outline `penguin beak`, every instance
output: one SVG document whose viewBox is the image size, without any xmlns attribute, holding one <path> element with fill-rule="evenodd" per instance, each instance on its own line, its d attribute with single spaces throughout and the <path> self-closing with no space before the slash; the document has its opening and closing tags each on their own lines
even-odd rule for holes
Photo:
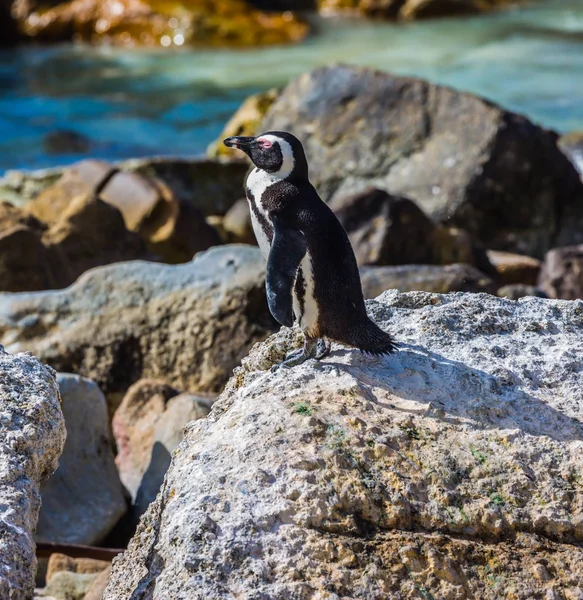
<svg viewBox="0 0 583 600">
<path fill-rule="evenodd" d="M 256 137 L 236 136 L 232 136 L 234 137 L 229 137 L 223 140 L 224 146 L 236 148 L 243 150 L 249 147 L 255 141 Z"/>
</svg>

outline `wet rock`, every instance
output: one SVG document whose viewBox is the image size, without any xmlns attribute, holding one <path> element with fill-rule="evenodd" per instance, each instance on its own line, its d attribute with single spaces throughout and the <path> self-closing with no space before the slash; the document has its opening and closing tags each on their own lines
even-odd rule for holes
<svg viewBox="0 0 583 600">
<path fill-rule="evenodd" d="M 58 471 L 41 487 L 42 503 L 36 535 L 37 541 L 85 544 L 97 544 L 104 539 L 127 510 L 125 495 L 115 465 L 109 428 L 109 422 L 105 398 L 95 383 L 83 377 L 61 373 L 57 377 L 62 399 L 62 407 L 68 434 Z"/>
<path fill-rule="evenodd" d="M 532 286 L 536 284 L 541 266 L 541 261 L 532 257 L 523 255 L 493 250 L 487 252 L 488 259 L 495 268 L 498 274 L 498 280 L 502 285 L 523 284 Z"/>
<path fill-rule="evenodd" d="M 538 282 L 539 287 L 552 298 L 559 298 L 569 300 L 583 298 L 583 245 L 557 248 L 548 252 L 542 264 Z"/>
<path fill-rule="evenodd" d="M 491 278 L 474 267 L 463 264 L 454 264 L 445 266 L 423 265 L 408 265 L 381 267 L 361 267 L 361 281 L 365 298 L 374 298 L 385 291 L 393 289 L 405 292 L 414 291 L 423 291 L 437 293 L 466 292 L 488 293 L 493 294 L 496 290 L 496 284 Z"/>
<path fill-rule="evenodd" d="M 513 595 L 517 598 L 545 597 L 546 590 L 583 585 L 583 491 L 577 483 L 583 464 L 583 369 L 583 303 L 530 299 L 514 302 L 482 294 L 392 293 L 367 303 L 371 315 L 382 328 L 394 332 L 402 349 L 389 357 L 367 357 L 334 344 L 330 357 L 272 373 L 270 367 L 301 341 L 299 331 L 285 328 L 249 353 L 206 419 L 190 424 L 155 502 L 150 506 L 126 552 L 114 560 L 112 576 L 103 600 L 126 600 L 148 586 L 163 598 L 218 598 L 232 593 L 267 598 L 414 598 L 422 588 L 428 597 L 497 599 Z M 524 576 L 542 562 L 553 575 L 551 582 Z"/>
<path fill-rule="evenodd" d="M 541 258 L 550 247 L 583 242 L 583 185 L 576 170 L 557 146 L 557 135 L 542 129 L 521 116 L 505 111 L 479 98 L 417 79 L 401 77 L 358 67 L 337 66 L 319 68 L 292 81 L 270 108 L 261 126 L 262 130 L 275 129 L 292 130 L 304 142 L 313 182 L 325 201 L 363 191 L 372 186 L 415 201 L 432 220 L 468 231 L 474 240 L 489 248 L 516 252 Z"/>
<path fill-rule="evenodd" d="M 39 484 L 55 471 L 65 442 L 65 427 L 60 405 L 59 391 L 53 372 L 32 356 L 27 354 L 9 355 L 0 345 L 0 470 L 2 477 L 0 488 L 0 597 L 12 600 L 28 600 L 33 596 L 36 560 L 33 536 L 40 506 Z"/>
<path fill-rule="evenodd" d="M 272 89 L 265 92 L 253 95 L 247 98 L 227 123 L 216 141 L 208 147 L 207 154 L 213 158 L 225 156 L 241 160 L 241 153 L 232 148 L 227 147 L 223 143 L 223 139 L 232 136 L 254 136 L 260 133 L 260 125 L 268 110 L 279 95 L 282 90 L 276 89 Z"/>
<path fill-rule="evenodd" d="M 263 339 L 276 327 L 269 313 L 264 290 L 264 260 L 258 248 L 242 246 L 223 246 L 198 254 L 191 263 L 175 266 L 143 262 L 129 262 L 96 269 L 86 273 L 70 288 L 56 292 L 12 295 L 0 294 L 0 340 L 12 351 L 27 349 L 60 371 L 74 371 L 95 381 L 108 397 L 111 409 L 115 410 L 130 385 L 143 378 L 161 379 L 170 385 L 193 392 L 218 392 L 236 365 L 254 343 Z"/>
<path fill-rule="evenodd" d="M 521 298 L 532 296 L 540 298 L 548 298 L 547 294 L 537 287 L 532 285 L 518 284 L 510 284 L 503 286 L 497 290 L 497 294 L 499 297 L 506 298 L 513 300 L 518 300 Z"/>
<path fill-rule="evenodd" d="M 68 572 L 82 574 L 97 574 L 108 568 L 110 563 L 106 561 L 89 558 L 75 558 L 59 553 L 53 553 L 49 558 L 46 576 L 47 583 L 51 580 L 56 573 L 65 571 Z"/>
<path fill-rule="evenodd" d="M 494 272 L 484 250 L 474 244 L 467 233 L 434 224 L 417 205 L 409 199 L 389 194 L 383 190 L 373 188 L 351 196 L 337 197 L 329 204 L 349 235 L 359 265 L 441 264 L 460 263 L 473 264 L 489 272 Z"/>
<path fill-rule="evenodd" d="M 253 230 L 248 202 L 245 198 L 240 198 L 229 210 L 225 216 L 222 223 L 223 228 L 232 243 L 243 243 L 256 245 L 257 243 Z"/>
<path fill-rule="evenodd" d="M 67 154 L 84 154 L 90 151 L 91 145 L 91 141 L 85 136 L 73 131 L 67 130 L 58 130 L 49 133 L 44 136 L 43 143 L 45 153 L 50 155 Z"/>
<path fill-rule="evenodd" d="M 291 13 L 265 13 L 252 9 L 244 0 L 222 0 L 218 2 L 174 2 L 162 3 L 151 0 L 120 0 L 115 3 L 101 2 L 97 0 L 71 0 L 56 4 L 44 10 L 24 3 L 20 19 L 20 28 L 25 36 L 43 42 L 56 42 L 69 40 L 118 45 L 126 47 L 145 46 L 178 47 L 183 46 L 256 46 L 301 41 L 308 32 L 308 24 Z"/>
</svg>

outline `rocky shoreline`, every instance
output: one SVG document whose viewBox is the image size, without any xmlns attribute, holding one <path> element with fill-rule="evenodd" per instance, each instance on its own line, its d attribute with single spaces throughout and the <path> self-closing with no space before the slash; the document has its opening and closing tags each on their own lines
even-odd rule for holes
<svg viewBox="0 0 583 600">
<path fill-rule="evenodd" d="M 581 481 L 583 446 L 583 181 L 558 135 L 482 99 L 420 80 L 354 67 L 319 67 L 261 98 L 250 98 L 224 129 L 230 135 L 273 129 L 292 129 L 306 146 L 314 184 L 345 226 L 355 250 L 371 317 L 396 337 L 402 348 L 392 357 L 372 359 L 337 345 L 325 361 L 272 375 L 269 368 L 300 342 L 298 329 L 279 328 L 268 311 L 264 288 L 265 262 L 254 242 L 242 189 L 248 165 L 211 147 L 207 159 L 143 159 L 116 164 L 93 160 L 41 173 L 10 172 L 0 180 L 0 339 L 4 353 L 0 392 L 6 447 L 0 454 L 8 512 L 22 530 L 17 570 L 12 562 L 15 550 L 0 545 L 0 593 L 13 600 L 31 599 L 34 582 L 33 543 L 72 544 L 69 557 L 57 553 L 39 562 L 36 597 L 59 600 L 146 598 L 393 598 L 578 600 L 582 588 L 583 492 Z M 85 546 L 128 549 L 113 561 L 78 555 Z M 19 442 L 20 429 L 37 433 Z"/>
</svg>

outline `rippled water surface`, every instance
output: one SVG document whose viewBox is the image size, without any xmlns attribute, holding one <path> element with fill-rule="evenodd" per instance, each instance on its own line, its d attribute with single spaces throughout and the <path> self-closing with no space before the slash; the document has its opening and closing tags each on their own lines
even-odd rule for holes
<svg viewBox="0 0 583 600">
<path fill-rule="evenodd" d="M 583 0 L 541 0 L 518 9 L 470 19 L 443 20 L 403 25 L 340 20 L 316 22 L 318 33 L 298 46 L 244 51 L 133 51 L 65 45 L 47 48 L 28 47 L 0 53 L 0 172 L 13 168 L 37 168 L 72 162 L 85 155 L 113 159 L 154 154 L 201 154 L 245 96 L 253 92 L 285 83 L 288 79 L 317 65 L 340 62 L 371 66 L 401 74 L 416 75 L 490 98 L 507 108 L 524 113 L 537 122 L 560 131 L 583 130 Z M 91 146 L 79 155 L 56 153 L 47 147 L 46 135 L 59 130 L 73 131 L 91 139 Z"/>
</svg>

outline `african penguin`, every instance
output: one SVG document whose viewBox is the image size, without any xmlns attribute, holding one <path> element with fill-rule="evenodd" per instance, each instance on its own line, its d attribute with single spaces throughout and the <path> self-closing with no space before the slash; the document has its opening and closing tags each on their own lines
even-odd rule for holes
<svg viewBox="0 0 583 600">
<path fill-rule="evenodd" d="M 396 345 L 388 334 L 371 321 L 367 315 L 355 256 L 345 231 L 331 210 L 320 198 L 308 179 L 308 166 L 303 147 L 299 140 L 288 132 L 271 131 L 256 137 L 235 136 L 224 139 L 225 146 L 239 148 L 250 157 L 255 167 L 246 179 L 246 195 L 249 203 L 253 228 L 261 250 L 267 260 L 266 288 L 270 311 L 280 324 L 291 327 L 294 315 L 305 335 L 304 349 L 287 357 L 281 366 L 295 366 L 310 358 L 321 358 L 330 352 L 330 339 L 375 355 L 393 352 Z"/>
</svg>

